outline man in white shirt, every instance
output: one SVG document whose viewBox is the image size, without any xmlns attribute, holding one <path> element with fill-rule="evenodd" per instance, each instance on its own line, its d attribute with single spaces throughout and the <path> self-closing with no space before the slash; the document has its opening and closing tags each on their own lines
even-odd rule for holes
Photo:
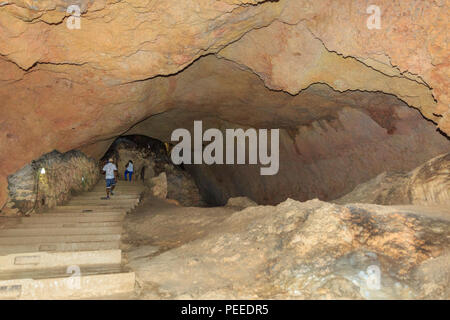
<svg viewBox="0 0 450 320">
<path fill-rule="evenodd" d="M 134 161 L 130 160 L 129 161 L 127 164 L 126 169 L 124 175 L 125 181 L 128 181 L 127 176 L 129 176 L 129 181 L 131 181 L 134 170 L 133 162 Z"/>
<path fill-rule="evenodd" d="M 114 165 L 113 160 L 111 157 L 108 162 L 103 168 L 102 170 L 105 175 L 106 183 L 106 191 L 107 195 L 106 199 L 110 199 L 110 192 L 112 196 L 113 195 L 114 195 L 113 191 L 115 187 L 116 183 L 115 177 L 117 176 L 117 168 L 115 164 Z"/>
</svg>

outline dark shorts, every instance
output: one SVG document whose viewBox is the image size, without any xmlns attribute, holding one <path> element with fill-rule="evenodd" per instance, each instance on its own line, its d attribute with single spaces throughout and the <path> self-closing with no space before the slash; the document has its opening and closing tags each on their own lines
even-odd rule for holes
<svg viewBox="0 0 450 320">
<path fill-rule="evenodd" d="M 116 183 L 114 178 L 110 179 L 106 179 L 106 188 L 112 188 L 110 187 L 115 186 Z"/>
</svg>

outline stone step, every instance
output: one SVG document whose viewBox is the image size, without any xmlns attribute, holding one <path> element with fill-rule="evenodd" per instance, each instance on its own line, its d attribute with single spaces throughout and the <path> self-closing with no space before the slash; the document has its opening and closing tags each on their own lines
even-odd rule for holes
<svg viewBox="0 0 450 320">
<path fill-rule="evenodd" d="M 69 227 L 61 228 L 57 227 L 43 228 L 36 227 L 32 228 L 18 228 L 4 229 L 0 230 L 0 238 L 11 237 L 17 237 L 40 236 L 51 236 L 56 235 L 60 236 L 77 235 L 92 235 L 99 234 L 97 235 L 110 234 L 122 234 L 122 226 L 114 226 L 112 227 Z"/>
<path fill-rule="evenodd" d="M 134 190 L 130 189 L 131 190 L 123 189 L 114 189 L 114 191 L 113 191 L 115 195 L 130 195 L 139 196 L 142 194 L 143 190 L 137 190 L 139 189 Z M 89 192 L 86 192 L 79 194 L 73 196 L 93 195 L 97 195 L 106 194 L 106 188 L 97 188 L 99 189 L 95 189 Z"/>
<path fill-rule="evenodd" d="M 4 271 L 0 272 L 0 281 L 4 281 L 10 279 L 18 280 L 21 279 L 33 279 L 35 280 L 49 278 L 53 278 L 70 277 L 73 275 L 73 271 L 71 272 L 67 270 L 67 266 L 59 266 L 61 267 L 49 268 L 21 270 L 12 270 Z M 85 275 L 100 274 L 109 273 L 115 273 L 127 270 L 120 264 L 98 264 L 94 265 L 77 265 L 80 269 L 78 274 Z"/>
<path fill-rule="evenodd" d="M 80 209 L 66 210 L 56 210 L 47 212 L 38 216 L 47 217 L 55 217 L 80 216 L 84 217 L 97 216 L 118 216 L 122 215 L 125 216 L 130 209 L 118 209 L 104 208 L 100 210 L 90 209 L 78 210 Z"/>
<path fill-rule="evenodd" d="M 139 198 L 143 191 L 139 190 L 131 191 L 130 189 L 129 191 L 123 190 L 114 190 L 113 195 L 110 196 L 112 197 L 116 197 L 125 196 L 129 197 L 133 196 L 137 198 Z M 92 197 L 97 196 L 102 197 L 107 195 L 105 188 L 100 190 L 95 190 L 89 193 L 89 196 Z M 80 194 L 82 195 L 77 195 L 72 198 L 74 198 L 80 196 L 88 196 L 85 194 Z"/>
<path fill-rule="evenodd" d="M 49 211 L 49 213 L 56 212 L 81 212 L 89 210 L 90 211 L 117 211 L 130 210 L 130 207 L 127 205 L 117 204 L 119 205 L 112 204 L 108 205 L 106 204 L 104 205 L 76 205 L 56 206 L 53 210 Z M 107 201 L 109 200 L 105 200 L 105 202 Z"/>
<path fill-rule="evenodd" d="M 79 201 L 89 201 L 87 202 L 95 201 L 101 204 L 105 203 L 106 202 L 110 203 L 115 202 L 126 202 L 139 201 L 141 197 L 135 196 L 131 196 L 133 197 L 114 194 L 115 195 L 110 195 L 110 199 L 107 201 L 106 197 L 106 193 L 102 193 L 97 196 L 95 195 L 90 195 L 88 198 L 87 196 L 81 197 L 82 196 L 73 197 L 70 201 L 78 200 Z"/>
<path fill-rule="evenodd" d="M 138 180 L 129 181 L 121 179 L 116 179 L 116 184 L 124 185 L 129 186 L 144 186 L 143 182 Z M 105 185 L 105 179 L 100 179 L 96 186 L 101 185 L 101 186 Z"/>
<path fill-rule="evenodd" d="M 81 209 L 66 210 L 56 210 L 37 215 L 34 216 L 39 217 L 66 217 L 70 216 L 74 217 L 78 216 L 82 217 L 105 216 L 121 216 L 121 215 L 125 216 L 127 210 L 121 209 L 104 208 L 100 210 L 89 209 L 79 210 Z"/>
<path fill-rule="evenodd" d="M 101 215 L 105 216 L 112 215 L 121 215 L 119 214 L 125 215 L 133 210 L 133 208 L 110 208 L 105 207 L 101 208 L 95 208 L 91 209 L 87 208 L 81 209 L 70 209 L 55 210 L 57 209 L 44 213 L 44 215 L 49 215 L 47 216 L 54 215 L 74 215 L 78 214 L 85 215 L 96 215 L 100 216 Z"/>
<path fill-rule="evenodd" d="M 30 270 L 54 268 L 65 267 L 75 265 L 79 266 L 98 265 L 112 265 L 121 263 L 121 250 L 115 249 L 117 250 L 103 250 L 89 251 L 67 252 L 41 252 L 17 253 L 0 256 L 0 274 L 3 272 L 18 270 Z"/>
<path fill-rule="evenodd" d="M 116 192 L 124 194 L 125 193 L 140 193 L 144 191 L 146 189 L 143 187 L 126 187 L 118 186 L 113 190 L 114 194 Z M 91 190 L 89 191 L 92 192 L 105 192 L 106 194 L 106 187 L 104 186 L 99 187 L 98 185 Z"/>
<path fill-rule="evenodd" d="M 116 184 L 116 188 L 136 188 L 141 188 L 141 189 L 145 188 L 145 185 L 141 183 L 132 183 L 125 181 L 118 181 Z M 106 183 L 105 181 L 101 181 L 95 185 L 93 189 L 98 188 L 106 188 Z"/>
<path fill-rule="evenodd" d="M 69 210 L 76 209 L 81 210 L 85 209 L 92 210 L 100 210 L 119 209 L 127 208 L 138 200 L 133 199 L 132 201 L 125 201 L 121 200 L 117 201 L 112 199 L 99 199 L 97 200 L 87 201 L 81 202 L 83 201 L 70 200 L 75 202 L 73 203 L 68 203 L 63 206 L 58 206 L 54 207 L 54 210 L 65 209 Z"/>
<path fill-rule="evenodd" d="M 35 270 L 27 272 L 12 272 L 0 274 L 0 299 L 83 299 L 101 296 L 117 294 L 134 291 L 135 282 L 135 274 L 124 269 L 119 265 L 111 266 L 94 266 L 80 267 L 79 271 L 75 268 L 70 269 L 62 268 Z"/>
<path fill-rule="evenodd" d="M 110 213 L 106 214 L 102 213 L 57 213 L 49 214 L 47 213 L 42 215 L 23 218 L 21 218 L 20 223 L 24 225 L 24 224 L 55 223 L 55 224 L 62 223 L 76 223 L 113 222 L 121 222 L 126 214 L 122 213 Z"/>
<path fill-rule="evenodd" d="M 117 183 L 115 189 L 131 190 L 135 189 L 136 190 L 142 190 L 146 188 L 146 186 L 142 185 L 129 184 L 125 183 Z M 98 184 L 91 189 L 90 191 L 98 189 L 106 189 L 106 183 L 100 183 L 102 184 Z"/>
<path fill-rule="evenodd" d="M 109 222 L 111 221 L 103 222 L 105 221 L 95 222 L 58 222 L 52 221 L 57 218 L 51 219 L 46 223 L 42 223 L 38 220 L 34 223 L 21 223 L 14 225 L 8 226 L 7 229 L 20 229 L 25 228 L 29 229 L 46 228 L 88 228 L 109 227 L 119 227 L 123 225 L 121 221 L 115 221 Z M 0 228 L 0 233 L 2 232 Z"/>
<path fill-rule="evenodd" d="M 67 203 L 67 207 L 80 207 L 84 208 L 81 210 L 77 208 L 76 209 L 72 208 L 72 209 L 69 208 L 61 210 L 65 212 L 74 210 L 75 211 L 79 210 L 78 211 L 80 212 L 88 210 L 99 211 L 104 211 L 102 212 L 109 211 L 111 208 L 114 212 L 115 211 L 123 210 L 124 212 L 128 212 L 135 208 L 139 203 L 140 202 L 127 202 L 129 203 L 118 202 L 114 203 L 112 200 L 109 205 L 105 205 L 93 203 L 94 202 L 90 203 L 74 201 L 68 204 Z M 95 208 L 91 208 L 94 207 L 95 205 Z M 92 211 L 87 211 L 90 212 Z"/>
<path fill-rule="evenodd" d="M 37 236 L 14 236 L 0 237 L 0 245 L 6 245 L 29 244 L 37 244 L 74 242 L 88 242 L 111 241 L 115 241 L 120 240 L 121 234 L 96 234 L 94 235 L 71 235 Z M 46 251 L 44 250 L 36 250 L 39 251 Z"/>
<path fill-rule="evenodd" d="M 106 192 L 100 192 L 96 193 L 91 193 L 87 195 L 79 195 L 72 198 L 72 200 L 94 200 L 99 199 L 106 196 Z M 118 200 L 122 200 L 133 199 L 137 200 L 141 197 L 139 194 L 125 194 L 116 193 L 110 197 L 112 198 L 110 199 Z"/>
<path fill-rule="evenodd" d="M 70 200 L 67 204 L 67 206 L 84 206 L 88 205 L 90 206 L 92 205 L 104 207 L 108 207 L 112 205 L 115 206 L 120 205 L 127 206 L 131 207 L 136 205 L 139 203 L 139 199 L 116 199 L 112 196 L 109 200 L 99 199 L 101 198 L 95 199 L 74 199 Z"/>
<path fill-rule="evenodd" d="M 24 244 L 0 244 L 0 255 L 4 255 L 16 253 L 48 252 L 64 252 L 71 251 L 75 252 L 80 251 L 105 250 L 119 249 L 121 243 L 117 240 L 112 241 L 103 241 L 81 242 L 55 242 Z"/>
</svg>

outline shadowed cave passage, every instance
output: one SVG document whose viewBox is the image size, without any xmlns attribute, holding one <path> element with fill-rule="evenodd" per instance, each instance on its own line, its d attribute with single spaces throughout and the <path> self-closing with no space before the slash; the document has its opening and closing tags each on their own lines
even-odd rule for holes
<svg viewBox="0 0 450 320">
<path fill-rule="evenodd" d="M 357 185 L 364 182 L 385 171 L 405 171 L 413 168 L 425 160 L 445 151 L 447 146 L 446 138 L 438 133 L 414 110 L 409 108 L 397 100 L 395 106 L 362 109 L 346 108 L 337 113 L 336 118 L 319 119 L 310 124 L 296 128 L 281 128 L 280 134 L 279 173 L 273 176 L 261 176 L 260 171 L 261 165 L 181 165 L 194 179 L 203 199 L 210 205 L 224 205 L 230 197 L 246 196 L 261 204 L 274 204 L 289 198 L 304 201 L 310 199 L 333 200 L 349 192 Z M 191 120 L 200 119 L 211 128 L 240 128 L 235 124 L 218 120 L 208 115 L 185 115 L 189 118 L 184 120 L 187 128 L 192 126 Z M 160 166 L 171 162 L 163 144 L 159 142 L 152 149 L 158 148 L 158 168 L 155 175 L 165 170 Z M 181 117 L 179 112 L 167 113 L 157 116 L 158 120 L 150 118 L 152 128 L 157 127 L 159 122 L 164 122 L 164 126 L 170 125 L 173 117 Z M 113 149 L 122 138 L 118 138 L 106 156 L 114 154 Z M 385 96 L 389 103 L 396 102 L 391 96 Z M 138 171 L 139 178 L 144 179 L 145 173 Z M 138 165 L 138 170 L 145 170 L 145 166 Z M 172 147 L 177 142 L 167 141 Z M 146 148 L 146 142 L 142 142 L 141 148 Z M 434 141 L 423 146 L 424 141 Z M 121 156 L 120 162 L 128 161 Z M 248 143 L 246 152 L 248 164 Z M 133 146 L 125 144 L 125 148 Z M 203 142 L 204 147 L 209 143 Z"/>
<path fill-rule="evenodd" d="M 205 200 L 212 205 L 224 205 L 229 197 L 246 196 L 262 204 L 275 204 L 288 198 L 304 201 L 310 199 L 332 200 L 349 192 L 357 185 L 368 180 L 385 171 L 399 171 L 412 169 L 425 160 L 448 150 L 447 139 L 438 133 L 415 111 L 404 105 L 389 108 L 366 111 L 348 108 L 338 112 L 336 118 L 326 118 L 315 121 L 310 124 L 297 127 L 280 127 L 279 172 L 273 176 L 261 176 L 260 171 L 261 165 L 185 165 L 186 170 L 193 176 Z M 206 115 L 203 119 L 203 124 L 208 124 L 205 128 L 242 128 L 246 131 L 249 127 L 218 120 Z M 170 123 L 171 115 L 167 114 L 166 120 Z M 271 123 L 269 128 L 276 128 L 276 123 Z M 186 120 L 186 127 L 192 127 L 191 123 Z M 433 143 L 424 145 L 429 138 Z M 161 114 L 158 118 L 166 116 Z M 392 118 L 383 122 L 388 117 Z"/>
<path fill-rule="evenodd" d="M 143 181 L 148 179 L 149 175 L 157 175 L 164 171 L 164 165 L 170 163 L 169 155 L 164 143 L 156 139 L 141 135 L 127 135 L 116 138 L 99 162 L 103 165 L 111 158 L 117 163 L 120 178 L 124 180 L 124 170 L 129 160 L 133 161 L 134 167 L 134 179 Z M 148 158 L 149 162 L 143 160 Z"/>
<path fill-rule="evenodd" d="M 423 118 L 419 112 L 394 96 L 380 92 L 351 91 L 339 92 L 324 84 L 315 84 L 295 95 L 268 89 L 257 75 L 242 70 L 231 62 L 208 56 L 197 61 L 187 69 L 170 78 L 172 97 L 168 103 L 168 110 L 159 113 L 142 120 L 128 129 L 126 134 L 145 135 L 173 145 L 177 143 L 170 140 L 173 130 L 185 127 L 194 138 L 194 121 L 202 120 L 203 132 L 211 128 L 219 129 L 225 137 L 225 129 L 279 129 L 279 172 L 272 176 L 260 176 L 261 165 L 236 164 L 232 165 L 184 165 L 194 179 L 204 200 L 210 205 L 224 205 L 230 197 L 246 196 L 260 204 L 276 204 L 289 198 L 303 201 L 316 198 L 327 201 L 341 197 L 357 186 L 386 171 L 408 171 L 435 156 L 449 151 L 449 140 L 437 131 L 432 123 Z M 209 143 L 203 141 L 203 148 Z M 246 152 L 248 158 L 248 144 Z"/>
<path fill-rule="evenodd" d="M 154 187 L 164 190 L 156 196 L 160 197 L 175 200 L 180 204 L 184 206 L 194 206 L 198 207 L 207 206 L 207 203 L 203 200 L 195 183 L 191 175 L 185 170 L 183 165 L 174 165 L 170 158 L 170 144 L 162 142 L 156 139 L 141 135 L 127 135 L 116 138 L 100 161 L 101 166 L 107 163 L 108 159 L 112 159 L 118 169 L 118 173 L 120 181 L 118 185 L 118 190 L 122 186 L 126 187 L 129 183 L 129 178 L 125 182 L 125 171 L 129 161 L 133 162 L 133 172 L 132 181 L 140 183 L 151 188 L 155 196 Z"/>
<path fill-rule="evenodd" d="M 148 181 L 166 171 L 166 164 L 177 172 L 183 172 L 177 181 L 192 181 L 188 185 L 178 182 L 169 184 L 169 196 L 187 188 L 194 189 L 195 199 L 181 201 L 194 205 L 224 206 L 230 197 L 245 196 L 260 204 L 276 204 L 290 198 L 302 201 L 316 198 L 326 201 L 334 200 L 350 192 L 357 186 L 384 172 L 393 171 L 409 171 L 435 156 L 449 151 L 449 140 L 415 109 L 393 95 L 380 92 L 352 91 L 339 92 L 324 84 L 314 84 L 294 96 L 285 92 L 268 89 L 258 75 L 241 69 L 235 63 L 207 55 L 176 75 L 155 79 L 156 87 L 168 85 L 171 96 L 164 101 L 165 109 L 131 124 L 127 122 L 119 134 L 93 142 L 80 148 L 82 152 L 101 162 L 113 154 L 119 160 L 119 174 L 122 179 L 126 162 L 134 157 L 132 149 L 150 150 L 154 152 L 152 157 L 155 166 L 138 164 L 133 178 Z M 191 165 L 172 166 L 168 151 L 178 142 L 170 140 L 175 129 L 187 129 L 194 139 L 194 121 L 202 121 L 203 132 L 212 128 L 220 130 L 224 136 L 227 129 L 279 129 L 279 169 L 276 175 L 262 176 L 260 171 L 262 164 L 248 165 L 248 143 L 246 164 L 222 165 Z M 32 206 L 30 191 L 29 201 L 19 205 L 26 211 Z M 122 120 L 126 114 L 124 109 L 113 113 L 115 117 Z M 148 157 L 149 153 L 138 151 L 138 158 Z M 118 157 L 117 148 L 120 144 L 124 157 Z M 11 182 L 9 190 L 20 190 Z M 17 198 L 17 192 L 12 192 L 12 198 Z M 210 143 L 203 141 L 203 148 Z M 171 180 L 169 173 L 165 179 Z M 151 86 L 146 89 L 154 92 Z"/>
</svg>

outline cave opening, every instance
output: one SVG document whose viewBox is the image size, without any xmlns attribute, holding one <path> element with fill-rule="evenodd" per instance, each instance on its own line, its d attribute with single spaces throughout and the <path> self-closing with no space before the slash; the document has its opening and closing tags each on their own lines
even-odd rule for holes
<svg viewBox="0 0 450 320">
<path fill-rule="evenodd" d="M 157 139 L 143 135 L 124 135 L 115 139 L 98 163 L 101 169 L 111 158 L 118 169 L 118 176 L 121 182 L 116 186 L 119 191 L 122 184 L 126 186 L 125 171 L 127 169 L 129 161 L 132 161 L 134 171 L 132 180 L 136 180 L 147 186 L 152 187 L 156 184 L 161 184 L 164 190 L 163 197 L 174 200 L 185 206 L 196 206 L 201 207 L 214 205 L 216 204 L 205 201 L 199 191 L 194 179 L 185 169 L 184 164 L 174 164 L 171 159 L 170 151 L 173 146 L 172 142 L 163 142 Z"/>
<path fill-rule="evenodd" d="M 134 179 L 150 184 L 149 180 L 166 172 L 169 197 L 181 197 L 184 204 L 204 206 L 224 206 L 233 197 L 245 197 L 261 205 L 275 205 L 289 198 L 304 201 L 317 198 L 324 201 L 336 201 L 356 188 L 383 173 L 395 171 L 408 172 L 428 160 L 449 150 L 448 137 L 440 133 L 419 111 L 392 94 L 379 91 L 346 90 L 340 91 L 324 83 L 315 83 L 295 94 L 269 88 L 260 77 L 241 68 L 233 62 L 209 55 L 198 60 L 177 74 L 159 79 L 171 92 L 172 98 L 166 102 L 165 110 L 124 125 L 125 130 L 121 134 L 100 139 L 78 149 L 99 161 L 101 168 L 111 157 L 117 162 L 120 179 L 124 179 L 125 165 L 132 159 L 135 165 Z M 29 179 L 19 178 L 23 172 L 10 176 L 10 195 L 17 207 L 25 208 L 36 207 L 30 204 L 31 191 L 24 196 L 14 190 L 22 190 L 22 184 L 29 184 L 30 170 L 25 170 Z M 180 130 L 187 133 L 192 139 L 174 163 L 172 153 L 181 143 L 181 138 L 174 139 L 174 133 Z M 267 157 L 276 153 L 276 170 L 270 175 L 261 174 L 264 166 L 259 163 L 262 155 Z M 65 200 L 70 196 L 52 196 L 54 200 L 42 200 L 49 195 L 43 195 L 39 207 L 46 207 Z M 232 149 L 227 147 L 229 130 L 234 133 Z M 189 193 L 185 188 L 192 188 L 193 200 L 185 200 Z M 174 172 L 180 173 L 178 179 L 167 173 L 168 168 Z M 270 135 L 277 130 L 276 147 L 270 145 L 275 139 Z M 203 158 L 208 147 L 210 160 L 205 162 Z M 266 133 L 265 144 L 261 143 L 261 131 Z M 195 159 L 200 152 L 200 163 Z M 200 122 L 200 129 L 195 127 Z"/>
<path fill-rule="evenodd" d="M 169 159 L 168 148 L 164 143 L 156 139 L 142 135 L 124 135 L 115 139 L 108 149 L 99 161 L 102 167 L 109 160 L 107 159 L 113 158 L 116 162 L 121 164 L 119 166 L 120 176 L 123 180 L 124 176 L 123 174 L 125 170 L 127 162 L 131 159 L 135 164 L 136 160 L 132 158 L 128 159 L 125 159 L 126 155 L 121 155 L 119 151 L 121 149 L 125 149 L 133 153 L 140 154 L 133 157 L 139 157 L 135 170 L 135 179 L 146 180 L 146 170 L 152 170 L 152 168 L 148 168 L 145 164 L 141 164 L 142 160 L 151 158 L 154 164 L 153 168 L 154 174 L 159 175 L 164 169 L 164 165 L 170 163 Z M 182 170 L 182 166 L 178 167 Z"/>
<path fill-rule="evenodd" d="M 267 89 L 258 77 L 238 69 L 233 64 L 208 57 L 198 61 L 177 75 L 176 98 L 169 109 L 146 118 L 127 129 L 127 135 L 146 135 L 165 142 L 171 149 L 182 140 L 172 141 L 172 134 L 181 129 L 186 130 L 193 137 L 189 145 L 193 155 L 195 146 L 196 122 L 201 122 L 203 134 L 211 129 L 221 133 L 220 142 L 224 145 L 221 163 L 195 164 L 193 160 L 182 166 L 193 178 L 205 202 L 212 206 L 224 206 L 230 198 L 244 196 L 259 204 L 277 204 L 289 198 L 304 201 L 316 198 L 326 201 L 334 201 L 352 191 L 355 187 L 368 181 L 385 172 L 398 171 L 409 171 L 430 159 L 449 150 L 448 139 L 437 131 L 432 123 L 423 118 L 421 113 L 393 95 L 380 92 L 352 91 L 339 92 L 325 84 L 315 84 L 295 95 Z M 251 146 L 249 135 L 245 137 L 245 161 L 241 164 L 226 164 L 227 151 L 225 138 L 227 130 L 242 130 L 246 133 L 253 129 L 257 131 L 279 129 L 279 170 L 273 175 L 261 175 L 261 166 L 248 163 L 252 146 L 257 153 L 259 147 L 256 139 Z M 218 136 L 205 138 L 200 144 L 203 151 L 216 140 Z M 199 78 L 198 70 L 206 67 L 213 63 L 215 69 Z M 240 81 L 237 92 L 236 79 Z M 237 157 L 237 145 L 233 157 Z M 193 91 L 188 88 L 200 88 Z"/>
<path fill-rule="evenodd" d="M 168 166 L 192 180 L 198 205 L 223 206 L 233 197 L 246 197 L 260 205 L 275 205 L 289 198 L 301 201 L 317 198 L 324 201 L 335 201 L 384 172 L 399 171 L 408 172 L 431 158 L 449 151 L 448 138 L 419 112 L 393 94 L 380 91 L 345 90 L 340 91 L 325 83 L 315 83 L 295 94 L 269 88 L 259 76 L 245 70 L 235 63 L 212 55 L 208 55 L 199 59 L 177 74 L 158 79 L 161 87 L 170 90 L 171 98 L 164 102 L 165 109 L 132 122 L 125 122 L 119 135 L 107 136 L 80 147 L 79 150 L 103 164 L 111 157 L 119 160 L 119 178 L 124 179 L 124 167 L 135 155 L 126 156 L 126 152 L 139 154 L 134 179 L 144 182 L 165 172 Z M 31 189 L 31 170 L 26 170 L 25 178 L 19 178 L 24 172 L 10 176 L 10 206 L 18 207 L 22 211 L 36 206 L 31 205 L 32 191 L 24 193 L 22 184 Z M 263 176 L 260 160 L 262 145 L 258 134 L 265 130 L 268 136 L 277 129 L 277 166 L 274 174 Z M 189 162 L 182 161 L 174 164 L 170 153 L 182 141 L 171 139 L 176 130 L 183 130 L 193 137 L 184 153 L 190 153 Z M 199 142 L 201 154 L 215 142 L 222 143 L 221 149 L 210 147 L 212 162 L 195 162 L 197 122 L 201 122 Z M 239 137 L 233 140 L 238 143 L 229 150 L 226 145 L 229 130 L 243 131 L 244 138 L 239 146 Z M 41 201 L 41 208 L 61 202 L 70 197 L 52 195 L 54 201 Z M 187 186 L 171 181 L 169 195 Z M 241 163 L 238 158 L 242 145 L 244 149 Z M 265 148 L 269 151 L 268 145 L 273 139 L 267 137 Z M 231 163 L 226 159 L 232 150 Z M 123 150 L 124 155 L 119 155 L 118 149 Z M 252 140 L 251 130 L 256 131 Z M 152 89 L 144 85 L 143 90 Z"/>
</svg>

